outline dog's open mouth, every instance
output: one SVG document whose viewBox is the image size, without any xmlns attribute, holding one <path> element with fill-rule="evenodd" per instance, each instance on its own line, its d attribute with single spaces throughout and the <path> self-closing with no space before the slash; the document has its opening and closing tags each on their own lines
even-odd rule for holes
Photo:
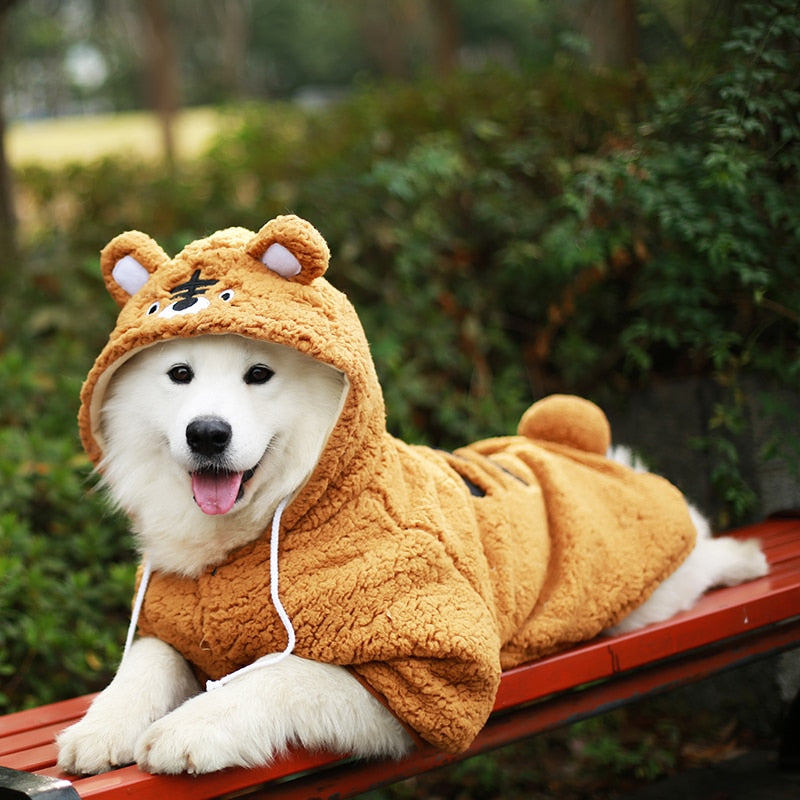
<svg viewBox="0 0 800 800">
<path fill-rule="evenodd" d="M 199 470 L 191 473 L 193 497 L 198 506 L 206 515 L 219 515 L 227 513 L 232 509 L 235 503 L 243 497 L 244 491 L 244 484 L 254 475 L 255 467 L 242 472 L 237 472 L 209 469 Z"/>
</svg>

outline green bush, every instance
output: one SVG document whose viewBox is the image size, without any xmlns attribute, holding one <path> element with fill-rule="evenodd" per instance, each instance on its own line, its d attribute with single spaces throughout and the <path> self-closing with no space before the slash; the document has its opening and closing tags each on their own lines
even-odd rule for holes
<svg viewBox="0 0 800 800">
<path fill-rule="evenodd" d="M 51 239 L 4 277 L 7 289 L 0 315 L 0 493 L 0 689 L 0 713 L 101 688 L 113 672 L 122 649 L 130 604 L 135 564 L 125 522 L 117 517 L 94 489 L 91 464 L 80 448 L 76 422 L 80 384 L 113 321 L 113 304 L 107 304 L 95 259 L 71 261 Z"/>
<path fill-rule="evenodd" d="M 450 447 L 476 436 L 512 429 L 531 396 L 559 388 L 563 382 L 540 368 L 540 333 L 551 295 L 564 283 L 563 269 L 542 260 L 540 245 L 563 187 L 559 160 L 595 152 L 607 135 L 627 117 L 628 79 L 598 77 L 567 70 L 528 76 L 500 72 L 454 77 L 449 84 L 391 85 L 364 90 L 339 105 L 320 112 L 303 112 L 282 104 L 245 109 L 243 125 L 218 141 L 207 158 L 167 176 L 144 164 L 108 161 L 51 172 L 31 168 L 21 175 L 27 193 L 50 237 L 55 229 L 78 257 L 127 227 L 146 230 L 172 252 L 193 238 L 229 224 L 256 228 L 276 214 L 290 209 L 314 221 L 329 241 L 335 256 L 330 279 L 347 292 L 363 315 L 387 395 L 391 429 L 402 436 Z"/>
<path fill-rule="evenodd" d="M 610 351 L 605 363 L 625 382 L 615 381 L 617 390 L 656 376 L 712 374 L 722 390 L 722 398 L 708 421 L 708 435 L 695 444 L 709 453 L 717 491 L 733 521 L 751 512 L 756 497 L 740 473 L 735 439 L 746 423 L 744 379 L 750 377 L 770 392 L 760 399 L 764 414 L 776 413 L 769 405 L 777 387 L 795 392 L 800 381 L 800 280 L 796 257 L 800 243 L 800 147 L 799 20 L 794 2 L 780 1 L 744 5 L 744 20 L 723 48 L 726 59 L 713 79 L 703 83 L 673 86 L 659 92 L 652 115 L 612 151 L 572 162 L 565 183 L 562 216 L 544 239 L 545 258 L 572 266 L 590 288 L 559 325 L 572 327 L 562 342 L 585 330 L 573 353 L 589 369 L 598 364 L 594 342 L 602 340 Z M 796 465 L 797 440 L 786 459 Z"/>
<path fill-rule="evenodd" d="M 89 460 L 80 453 L 74 423 L 78 383 L 73 374 L 62 372 L 64 360 L 30 359 L 14 346 L 0 352 L 0 384 L 5 388 L 0 401 L 0 539 L 0 607 L 4 624 L 0 627 L 0 711 L 12 710 L 98 688 L 105 683 L 118 657 L 130 601 L 133 579 L 129 540 L 120 521 L 114 519 L 91 488 Z"/>
</svg>

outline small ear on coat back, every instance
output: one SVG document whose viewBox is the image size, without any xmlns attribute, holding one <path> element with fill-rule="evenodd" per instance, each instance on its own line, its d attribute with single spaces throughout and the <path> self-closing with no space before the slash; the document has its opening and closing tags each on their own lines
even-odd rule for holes
<svg viewBox="0 0 800 800">
<path fill-rule="evenodd" d="M 262 262 L 267 268 L 288 280 L 299 283 L 308 284 L 325 273 L 329 260 L 329 249 L 322 235 L 308 221 L 293 215 L 281 215 L 265 224 L 255 236 L 245 245 L 245 252 Z"/>
<path fill-rule="evenodd" d="M 128 299 L 138 291 L 158 268 L 169 262 L 169 258 L 160 246 L 149 236 L 138 231 L 128 231 L 115 237 L 102 249 L 100 261 L 101 270 L 107 289 L 119 306 L 124 306 Z"/>
</svg>

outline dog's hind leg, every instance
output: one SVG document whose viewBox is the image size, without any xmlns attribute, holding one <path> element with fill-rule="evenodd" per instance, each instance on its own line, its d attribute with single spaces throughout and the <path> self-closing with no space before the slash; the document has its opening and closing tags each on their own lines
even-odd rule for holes
<svg viewBox="0 0 800 800">
<path fill-rule="evenodd" d="M 766 575 L 769 569 L 765 556 L 757 539 L 742 540 L 723 536 L 708 541 L 705 545 L 707 561 L 709 568 L 709 582 L 707 588 L 714 586 L 733 586 Z"/>
<path fill-rule="evenodd" d="M 697 542 L 686 560 L 667 578 L 656 589 L 647 601 L 606 632 L 613 635 L 634 630 L 653 623 L 665 620 L 679 612 L 690 609 L 707 590 L 715 586 L 731 586 L 766 575 L 769 567 L 758 541 L 754 539 L 744 541 L 724 536 L 712 538 L 707 521 L 691 506 L 690 511 L 698 531 Z"/>
</svg>

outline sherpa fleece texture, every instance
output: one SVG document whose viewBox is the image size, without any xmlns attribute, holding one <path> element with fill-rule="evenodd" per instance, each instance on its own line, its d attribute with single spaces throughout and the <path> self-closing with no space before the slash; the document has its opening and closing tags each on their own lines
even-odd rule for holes
<svg viewBox="0 0 800 800">
<path fill-rule="evenodd" d="M 97 463 L 103 451 L 100 411 L 109 379 L 123 362 L 140 349 L 167 338 L 234 333 L 287 345 L 345 372 L 350 386 L 340 417 L 313 474 L 283 515 L 279 561 L 281 598 L 297 634 L 296 655 L 350 667 L 411 731 L 439 748 L 454 752 L 468 747 L 491 711 L 502 670 L 592 637 L 640 604 L 691 550 L 695 534 L 681 493 L 660 477 L 636 473 L 603 457 L 610 440 L 608 421 L 596 405 L 576 397 L 554 396 L 535 403 L 522 418 L 517 435 L 477 442 L 450 454 L 403 443 L 386 433 L 383 399 L 363 329 L 350 302 L 324 278 L 329 250 L 319 233 L 305 220 L 283 215 L 257 232 L 228 228 L 189 245 L 171 261 L 153 240 L 138 231 L 121 234 L 104 249 L 100 262 L 109 290 L 122 307 L 116 327 L 85 381 L 79 418 L 84 447 Z M 265 534 L 194 579 L 156 572 L 151 579 L 140 620 L 140 634 L 155 635 L 177 648 L 201 673 L 216 679 L 286 645 L 286 634 L 269 597 L 269 522 L 264 520 Z M 300 273 L 285 277 L 266 267 L 277 243 L 297 257 Z"/>
</svg>

